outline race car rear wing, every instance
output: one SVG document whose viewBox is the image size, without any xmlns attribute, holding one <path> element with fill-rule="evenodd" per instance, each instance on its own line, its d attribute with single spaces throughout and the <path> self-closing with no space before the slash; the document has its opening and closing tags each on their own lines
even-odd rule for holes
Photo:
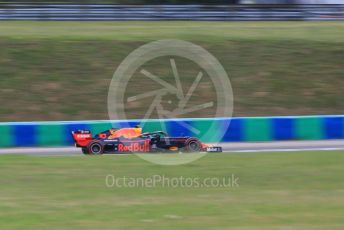
<svg viewBox="0 0 344 230">
<path fill-rule="evenodd" d="M 75 130 L 77 131 L 72 131 L 72 134 L 76 133 L 83 134 L 89 134 L 92 132 L 89 130 Z"/>
<path fill-rule="evenodd" d="M 75 141 L 75 145 L 78 147 L 86 147 L 91 140 L 93 139 L 91 131 L 87 130 L 76 130 L 78 131 L 73 131 L 71 132 L 73 140 Z"/>
</svg>

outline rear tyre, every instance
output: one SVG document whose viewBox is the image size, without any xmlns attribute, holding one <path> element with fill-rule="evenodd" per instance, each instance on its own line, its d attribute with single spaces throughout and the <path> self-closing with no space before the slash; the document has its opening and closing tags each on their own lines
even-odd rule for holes
<svg viewBox="0 0 344 230">
<path fill-rule="evenodd" d="M 102 154 L 103 152 L 103 147 L 104 147 L 102 143 L 98 141 L 93 141 L 88 145 L 87 149 L 89 153 L 90 154 L 95 155 Z"/>
<path fill-rule="evenodd" d="M 89 154 L 89 152 L 87 148 L 85 147 L 82 148 L 82 153 L 86 155 L 87 154 Z"/>
<path fill-rule="evenodd" d="M 185 148 L 187 152 L 200 152 L 202 148 L 201 142 L 196 138 L 190 138 L 186 140 L 185 144 Z"/>
</svg>

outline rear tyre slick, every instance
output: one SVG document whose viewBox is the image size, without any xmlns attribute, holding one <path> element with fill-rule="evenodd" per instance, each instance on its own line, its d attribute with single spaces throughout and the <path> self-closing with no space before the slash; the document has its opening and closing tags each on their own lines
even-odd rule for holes
<svg viewBox="0 0 344 230">
<path fill-rule="evenodd" d="M 93 141 L 95 142 L 91 142 L 88 146 L 87 149 L 89 153 L 89 154 L 94 155 L 102 154 L 103 152 L 103 145 L 102 143 L 98 141 Z"/>
<path fill-rule="evenodd" d="M 84 147 L 82 149 L 82 153 L 86 155 L 89 154 L 88 148 Z"/>
</svg>

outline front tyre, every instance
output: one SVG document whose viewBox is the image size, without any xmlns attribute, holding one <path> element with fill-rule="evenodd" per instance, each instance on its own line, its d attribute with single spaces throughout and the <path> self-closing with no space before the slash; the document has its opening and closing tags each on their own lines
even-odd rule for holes
<svg viewBox="0 0 344 230">
<path fill-rule="evenodd" d="M 196 138 L 190 138 L 186 140 L 185 144 L 185 148 L 187 152 L 200 152 L 202 149 L 202 145 L 200 141 Z"/>
<path fill-rule="evenodd" d="M 103 152 L 104 147 L 102 143 L 98 141 L 94 141 L 90 142 L 87 148 L 87 149 L 89 153 L 90 154 L 95 155 L 102 154 Z"/>
</svg>

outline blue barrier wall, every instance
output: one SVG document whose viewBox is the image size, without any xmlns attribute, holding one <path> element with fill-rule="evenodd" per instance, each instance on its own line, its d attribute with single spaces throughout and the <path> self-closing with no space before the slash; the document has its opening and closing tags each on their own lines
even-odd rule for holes
<svg viewBox="0 0 344 230">
<path fill-rule="evenodd" d="M 0 3 L 0 20 L 17 20 L 74 21 L 97 21 L 149 20 L 147 21 L 157 20 L 185 20 L 230 21 L 270 21 L 299 20 L 344 20 L 344 4 L 299 4 L 296 6 L 293 4 L 279 4 L 269 5 L 265 4 L 259 5 L 247 4 L 225 5 L 200 5 L 196 4 L 188 5 L 133 5 L 89 4 L 45 4 L 41 3 L 25 4 Z"/>
<path fill-rule="evenodd" d="M 344 139 L 344 115 L 331 115 L 327 116 L 299 116 L 277 117 L 252 117 L 222 118 L 210 119 L 212 118 L 189 119 L 155 120 L 150 120 L 145 123 L 143 127 L 143 132 L 162 130 L 166 130 L 170 136 L 194 136 L 198 137 L 205 142 L 234 142 L 267 141 L 302 140 L 343 139 Z M 0 123 L 0 147 L 48 146 L 65 146 L 72 145 L 73 141 L 71 135 L 71 131 L 81 129 L 91 130 L 93 134 L 103 131 L 112 127 L 125 127 L 139 125 L 140 120 L 131 120 L 127 121 L 72 121 L 50 122 L 18 122 Z M 194 132 L 189 128 L 192 127 L 200 133 Z"/>
</svg>

